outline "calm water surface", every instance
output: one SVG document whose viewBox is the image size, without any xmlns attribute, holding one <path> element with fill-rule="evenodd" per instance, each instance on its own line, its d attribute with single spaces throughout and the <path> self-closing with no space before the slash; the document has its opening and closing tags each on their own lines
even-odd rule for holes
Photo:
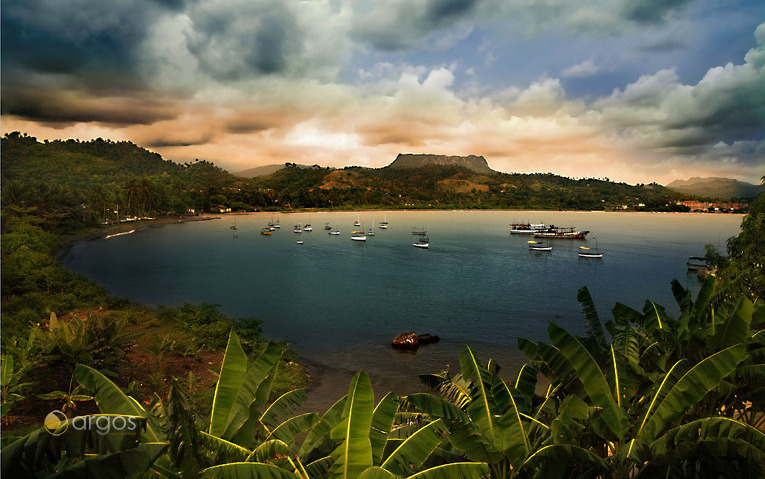
<svg viewBox="0 0 765 479">
<path fill-rule="evenodd" d="M 666 306 L 671 313 L 678 311 L 669 287 L 675 277 L 688 287 L 697 288 L 695 277 L 686 275 L 687 256 L 703 255 L 707 242 L 722 248 L 726 239 L 738 233 L 742 218 L 738 215 L 576 212 L 476 211 L 467 212 L 391 212 L 386 215 L 391 228 L 381 231 L 376 224 L 383 220 L 383 212 L 290 214 L 279 216 L 282 228 L 269 237 L 259 234 L 272 214 L 237 215 L 238 237 L 229 228 L 235 217 L 140 230 L 133 234 L 76 244 L 63 257 L 67 267 L 98 282 L 113 294 L 151 305 L 178 305 L 186 302 L 219 304 L 229 316 L 260 318 L 266 336 L 290 340 L 303 357 L 320 369 L 369 371 L 379 387 L 399 391 L 416 387 L 416 374 L 438 371 L 448 364 L 458 365 L 458 351 L 467 343 L 483 358 L 493 357 L 511 371 L 523 360 L 516 346 L 517 338 L 544 339 L 550 320 L 577 333 L 584 330 L 575 291 L 588 285 L 602 318 L 610 318 L 610 310 L 617 300 L 640 310 L 647 297 Z M 530 252 L 527 248 L 528 235 L 509 235 L 508 223 L 531 221 L 590 230 L 587 241 L 554 240 L 552 253 Z M 441 342 L 412 354 L 396 353 L 388 347 L 392 336 L 406 329 L 440 335 Z M 349 234 L 358 216 L 366 228 L 374 225 L 376 235 L 364 243 L 350 241 Z M 431 250 L 412 248 L 412 228 L 426 228 L 431 240 Z M 578 258 L 579 245 L 595 246 L 595 241 L 606 257 L 600 260 Z M 301 234 L 304 244 L 297 246 L 292 224 L 311 222 L 315 231 Z M 323 229 L 326 222 L 343 233 L 332 237 Z"/>
</svg>

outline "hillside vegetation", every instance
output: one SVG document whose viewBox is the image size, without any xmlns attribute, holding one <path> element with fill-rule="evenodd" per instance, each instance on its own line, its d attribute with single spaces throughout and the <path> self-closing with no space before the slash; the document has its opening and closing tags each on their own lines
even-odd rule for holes
<svg viewBox="0 0 765 479">
<path fill-rule="evenodd" d="M 3 180 L 11 204 L 50 209 L 53 204 L 41 205 L 39 190 L 46 190 L 45 197 L 58 204 L 75 204 L 80 208 L 79 215 L 90 215 L 94 222 L 99 219 L 116 219 L 118 215 L 150 216 L 227 209 L 245 211 L 307 208 L 338 209 L 372 208 L 517 209 L 613 210 L 680 211 L 687 209 L 674 203 L 684 195 L 655 184 L 631 185 L 600 179 L 571 179 L 547 173 L 525 174 L 507 174 L 481 168 L 477 171 L 458 164 L 444 164 L 443 159 L 458 158 L 429 155 L 399 156 L 405 163 L 377 169 L 354 167 L 339 169 L 308 167 L 291 163 L 268 175 L 251 178 L 237 177 L 206 161 L 177 164 L 129 142 L 115 142 L 99 139 L 87 142 L 71 140 L 40 143 L 33 137 L 12 133 L 2 138 Z M 480 157 L 465 157 L 473 168 Z"/>
</svg>

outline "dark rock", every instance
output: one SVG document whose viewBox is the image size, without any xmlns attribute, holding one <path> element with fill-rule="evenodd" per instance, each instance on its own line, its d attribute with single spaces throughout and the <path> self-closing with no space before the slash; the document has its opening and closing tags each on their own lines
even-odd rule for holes
<svg viewBox="0 0 765 479">
<path fill-rule="evenodd" d="M 394 349 L 409 350 L 416 350 L 420 345 L 436 343 L 440 340 L 439 336 L 428 334 L 421 334 L 421 335 L 411 331 L 407 331 L 399 334 L 394 337 L 391 344 Z"/>
<path fill-rule="evenodd" d="M 393 169 L 400 168 L 417 168 L 429 165 L 449 166 L 452 165 L 461 166 L 476 172 L 488 174 L 494 172 L 488 165 L 486 159 L 482 156 L 471 155 L 467 156 L 454 156 L 427 154 L 399 154 L 397 157 L 388 167 Z"/>
</svg>

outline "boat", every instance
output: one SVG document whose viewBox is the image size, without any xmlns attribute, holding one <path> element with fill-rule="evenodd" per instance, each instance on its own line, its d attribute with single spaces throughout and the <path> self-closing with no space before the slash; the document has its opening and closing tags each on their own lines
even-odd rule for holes
<svg viewBox="0 0 765 479">
<path fill-rule="evenodd" d="M 357 215 L 357 220 L 354 221 L 353 226 L 355 227 L 359 227 L 361 226 L 360 219 Z"/>
<path fill-rule="evenodd" d="M 267 236 L 272 235 L 272 232 L 269 227 L 266 227 L 261 230 L 261 235 L 265 235 Z"/>
<path fill-rule="evenodd" d="M 367 236 L 375 236 L 375 233 L 372 227 L 368 228 Z"/>
<path fill-rule="evenodd" d="M 356 241 L 360 241 L 364 242 L 367 240 L 367 236 L 363 234 L 365 233 L 364 232 L 359 230 L 356 230 L 351 232 L 351 240 Z"/>
<path fill-rule="evenodd" d="M 562 228 L 552 226 L 546 230 L 533 232 L 534 238 L 557 239 L 584 239 L 589 232 L 586 230 L 576 230 L 572 227 Z"/>
<path fill-rule="evenodd" d="M 389 224 L 387 221 L 387 215 L 386 215 L 383 221 L 379 223 L 379 228 L 382 229 L 387 229 L 389 225 Z"/>
<path fill-rule="evenodd" d="M 580 246 L 579 249 L 578 256 L 585 258 L 602 258 L 604 254 L 603 252 L 600 252 L 597 246 L 597 239 L 596 244 L 594 251 L 590 247 Z"/>
<path fill-rule="evenodd" d="M 300 245 L 304 244 L 303 240 L 302 239 L 302 235 L 297 237 L 299 238 L 297 239 L 296 244 Z"/>
<path fill-rule="evenodd" d="M 274 228 L 279 229 L 281 227 L 279 221 L 279 217 L 277 214 L 277 218 L 275 223 L 273 224 Z"/>
<path fill-rule="evenodd" d="M 299 223 L 293 227 L 293 232 L 296 233 L 302 233 L 303 229 L 302 226 L 303 225 Z"/>
<path fill-rule="evenodd" d="M 555 226 L 547 227 L 542 223 L 538 224 L 522 223 L 511 223 L 510 226 L 510 234 L 532 234 L 546 230 L 554 227 Z"/>
<path fill-rule="evenodd" d="M 325 223 L 324 230 L 328 230 L 328 231 L 332 229 L 332 228 L 329 223 Z"/>
<path fill-rule="evenodd" d="M 329 233 L 329 235 L 340 235 L 340 231 L 338 230 L 330 230 Z"/>
<path fill-rule="evenodd" d="M 709 267 L 704 257 L 690 256 L 686 264 L 689 271 L 698 271 Z"/>
<path fill-rule="evenodd" d="M 540 242 L 531 240 L 532 241 L 528 241 L 529 247 L 530 250 L 535 251 L 552 251 L 552 246 L 548 245 L 550 244 L 544 245 Z"/>
<path fill-rule="evenodd" d="M 312 227 L 310 223 L 306 223 L 303 227 L 303 231 L 307 231 L 308 232 L 313 231 Z"/>
<path fill-rule="evenodd" d="M 429 247 L 430 241 L 428 236 L 426 235 L 419 235 L 419 238 L 414 241 L 413 246 L 417 248 L 428 249 L 429 249 Z"/>
</svg>

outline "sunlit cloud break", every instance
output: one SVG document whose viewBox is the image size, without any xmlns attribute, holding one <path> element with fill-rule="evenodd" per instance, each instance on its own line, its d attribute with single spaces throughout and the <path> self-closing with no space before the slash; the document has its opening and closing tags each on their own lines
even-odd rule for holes
<svg viewBox="0 0 765 479">
<path fill-rule="evenodd" d="M 651 2 L 651 9 L 634 7 L 634 2 L 595 1 L 586 5 L 490 0 L 459 2 L 447 0 L 372 2 L 360 0 L 274 1 L 270 0 L 150 1 L 99 2 L 87 0 L 66 3 L 32 0 L 2 4 L 2 131 L 24 131 L 41 139 L 65 138 L 131 140 L 178 162 L 207 158 L 232 171 L 275 162 L 384 167 L 400 152 L 485 156 L 493 169 L 510 172 L 548 172 L 577 177 L 604 177 L 634 183 L 700 176 L 727 176 L 755 183 L 765 171 L 765 9 L 759 1 L 733 2 L 723 8 L 713 1 Z"/>
</svg>

